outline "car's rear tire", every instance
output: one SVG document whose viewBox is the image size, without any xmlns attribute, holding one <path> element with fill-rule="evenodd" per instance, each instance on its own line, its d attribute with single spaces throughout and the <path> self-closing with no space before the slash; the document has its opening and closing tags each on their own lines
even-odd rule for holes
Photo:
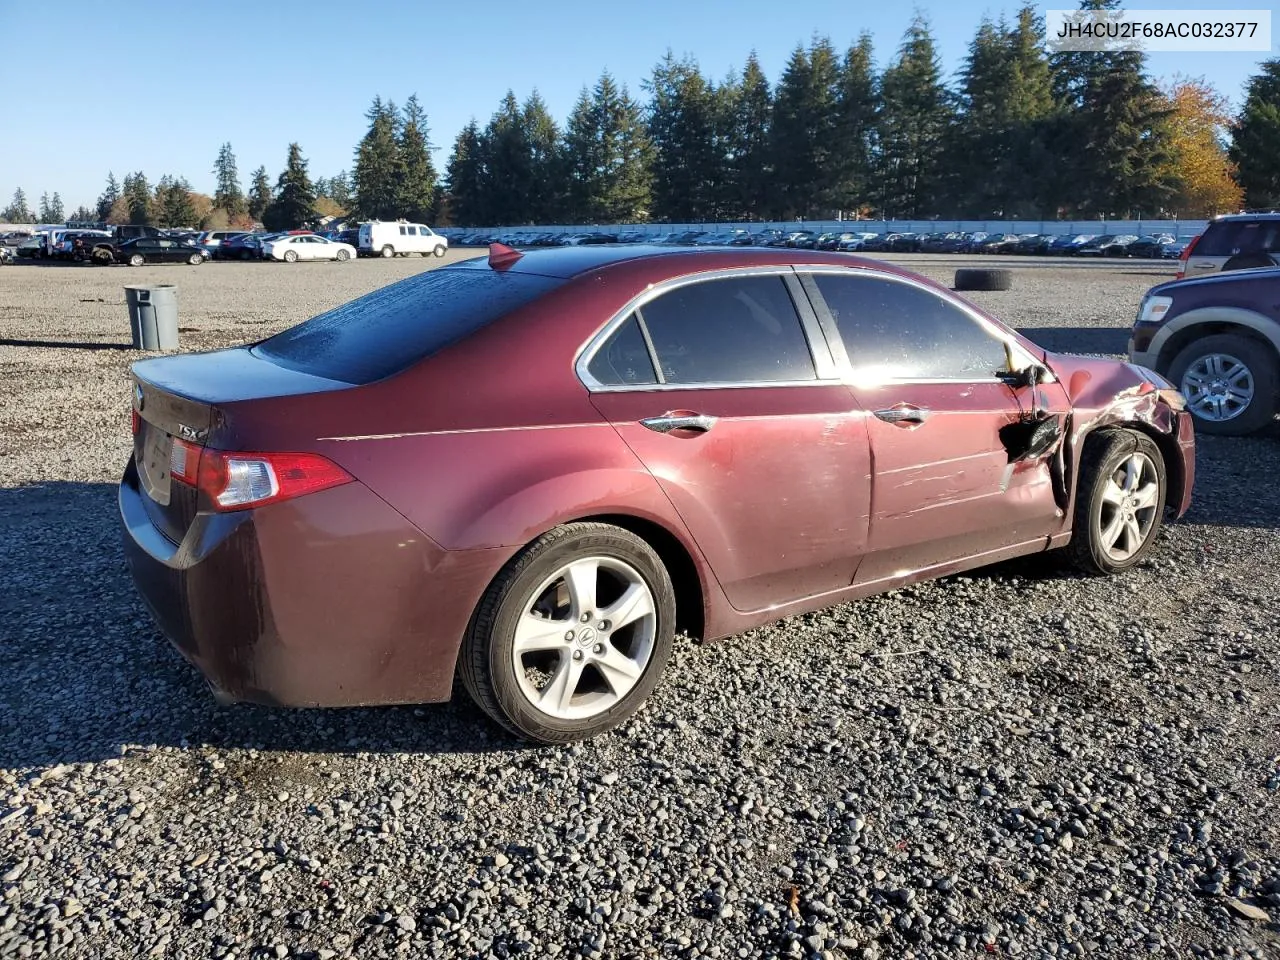
<svg viewBox="0 0 1280 960">
<path fill-rule="evenodd" d="M 958 291 L 1006 291 L 1012 288 L 1012 271 L 1005 269 L 970 268 L 958 269 L 955 274 L 954 289 Z"/>
<path fill-rule="evenodd" d="M 1241 334 L 1218 334 L 1193 341 L 1175 357 L 1167 374 L 1187 400 L 1197 431 L 1212 435 L 1241 436 L 1253 433 L 1269 425 L 1277 414 L 1277 397 L 1280 392 L 1280 371 L 1276 356 L 1267 345 Z"/>
<path fill-rule="evenodd" d="M 129 257 L 129 266 L 138 267 L 145 265 L 145 258 L 143 255 L 135 253 Z"/>
<path fill-rule="evenodd" d="M 284 262 L 293 263 L 298 260 L 298 255 L 296 251 L 292 250 L 287 250 L 283 256 Z"/>
<path fill-rule="evenodd" d="M 339 262 L 345 262 L 350 259 L 350 255 L 348 251 L 341 248 L 337 253 L 336 258 Z"/>
<path fill-rule="evenodd" d="M 670 656 L 675 620 L 675 600 L 671 580 L 660 558 L 644 540 L 621 528 L 599 523 L 572 523 L 553 529 L 532 542 L 506 565 L 487 590 L 472 619 L 460 651 L 459 672 L 466 690 L 486 714 L 509 731 L 542 744 L 561 743 L 594 736 L 616 727 L 636 712 L 655 686 Z"/>
<path fill-rule="evenodd" d="M 103 266 L 111 265 L 113 258 L 112 254 L 108 251 L 102 250 L 96 250 L 91 256 L 91 262 L 96 265 Z"/>
<path fill-rule="evenodd" d="M 1114 429 L 1095 433 L 1087 439 L 1078 473 L 1072 540 L 1067 549 L 1072 561 L 1077 568 L 1090 575 L 1106 575 L 1124 571 L 1139 563 L 1149 552 L 1161 529 L 1167 494 L 1166 467 L 1158 446 L 1147 435 L 1128 429 Z"/>
<path fill-rule="evenodd" d="M 390 258 L 395 256 L 394 248 L 388 244 L 381 248 L 380 254 L 384 258 Z"/>
</svg>

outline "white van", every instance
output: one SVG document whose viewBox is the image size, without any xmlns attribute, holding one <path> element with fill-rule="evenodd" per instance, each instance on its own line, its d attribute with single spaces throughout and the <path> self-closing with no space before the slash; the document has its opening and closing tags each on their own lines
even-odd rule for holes
<svg viewBox="0 0 1280 960">
<path fill-rule="evenodd" d="M 394 222 L 375 221 L 360 224 L 358 236 L 358 248 L 361 254 L 388 257 L 397 255 L 406 256 L 415 253 L 425 256 L 433 254 L 442 258 L 448 250 L 448 240 L 425 225 L 402 220 Z"/>
</svg>

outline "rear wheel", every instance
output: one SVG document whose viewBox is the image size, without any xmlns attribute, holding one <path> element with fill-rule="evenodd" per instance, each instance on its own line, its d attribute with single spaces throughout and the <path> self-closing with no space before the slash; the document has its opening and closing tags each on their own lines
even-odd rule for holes
<svg viewBox="0 0 1280 960">
<path fill-rule="evenodd" d="M 659 557 L 646 542 L 626 530 L 600 523 L 572 523 L 555 529 L 538 538 L 507 564 L 488 589 L 473 618 L 460 654 L 460 676 L 470 695 L 489 716 L 509 730 L 534 741 L 551 744 L 590 737 L 612 729 L 634 714 L 655 686 L 671 653 L 676 604 L 670 578 Z"/>
<path fill-rule="evenodd" d="M 139 267 L 145 264 L 145 259 L 143 255 L 137 253 L 130 255 L 129 264 L 134 267 Z"/>
<path fill-rule="evenodd" d="M 91 256 L 91 261 L 96 265 L 105 266 L 111 264 L 113 259 L 112 254 L 106 250 L 94 250 Z"/>
<path fill-rule="evenodd" d="M 385 245 L 380 251 L 382 258 L 390 258 L 396 255 L 394 249 L 391 245 Z"/>
<path fill-rule="evenodd" d="M 1150 550 L 1162 525 L 1167 492 L 1165 463 L 1159 449 L 1149 437 L 1132 430 L 1119 429 L 1100 432 L 1087 440 L 1079 471 L 1072 539 L 1068 548 L 1074 564 L 1084 572 L 1097 575 L 1118 573 L 1139 563 Z"/>
<path fill-rule="evenodd" d="M 340 262 L 344 262 L 350 259 L 350 255 L 348 251 L 344 249 L 339 249 L 337 253 L 336 259 Z"/>
<path fill-rule="evenodd" d="M 293 263 L 298 260 L 298 255 L 296 251 L 292 250 L 288 250 L 284 253 L 283 258 L 286 262 Z"/>
<path fill-rule="evenodd" d="M 1218 334 L 1195 341 L 1177 354 L 1169 370 L 1169 378 L 1182 392 L 1195 419 L 1196 429 L 1208 434 L 1241 436 L 1260 430 L 1272 421 L 1277 411 L 1277 392 L 1280 388 L 1280 374 L 1274 354 L 1262 343 L 1238 334 Z"/>
</svg>

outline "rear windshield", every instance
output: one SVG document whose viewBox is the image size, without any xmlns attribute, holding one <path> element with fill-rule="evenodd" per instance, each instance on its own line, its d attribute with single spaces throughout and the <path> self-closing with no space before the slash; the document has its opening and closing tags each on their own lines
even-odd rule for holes
<svg viewBox="0 0 1280 960">
<path fill-rule="evenodd" d="M 431 270 L 383 288 L 302 323 L 253 346 L 252 352 L 281 366 L 353 384 L 365 384 L 388 377 L 560 286 L 564 280 L 540 276 L 484 270 L 448 268 Z"/>
<path fill-rule="evenodd" d="M 1229 257 L 1241 254 L 1269 253 L 1280 250 L 1280 220 L 1269 219 L 1253 221 L 1220 221 L 1210 224 L 1196 248 L 1195 255 L 1210 257 Z"/>
</svg>

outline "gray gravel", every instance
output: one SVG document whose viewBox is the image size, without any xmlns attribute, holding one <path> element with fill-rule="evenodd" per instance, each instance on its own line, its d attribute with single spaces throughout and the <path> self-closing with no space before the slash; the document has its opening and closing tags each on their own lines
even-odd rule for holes
<svg viewBox="0 0 1280 960">
<path fill-rule="evenodd" d="M 1045 558 L 1018 562 L 789 620 L 716 645 L 679 641 L 669 674 L 646 709 L 617 735 L 563 749 L 527 749 L 493 728 L 465 701 L 416 709 L 290 712 L 214 705 L 198 677 L 160 639 L 124 573 L 112 498 L 129 446 L 127 364 L 124 282 L 177 282 L 186 347 L 212 347 L 252 339 L 438 261 L 400 260 L 328 265 L 219 264 L 135 269 L 0 267 L 0 957 L 589 957 L 1280 956 L 1280 706 L 1278 437 L 1201 441 L 1196 505 L 1148 564 L 1117 580 L 1081 580 Z M 1139 295 L 1169 271 L 1128 265 L 1123 269 L 1023 268 L 1012 291 L 974 297 L 1051 347 L 1119 353 Z M 924 261 L 926 272 L 946 279 L 955 261 Z"/>
</svg>

